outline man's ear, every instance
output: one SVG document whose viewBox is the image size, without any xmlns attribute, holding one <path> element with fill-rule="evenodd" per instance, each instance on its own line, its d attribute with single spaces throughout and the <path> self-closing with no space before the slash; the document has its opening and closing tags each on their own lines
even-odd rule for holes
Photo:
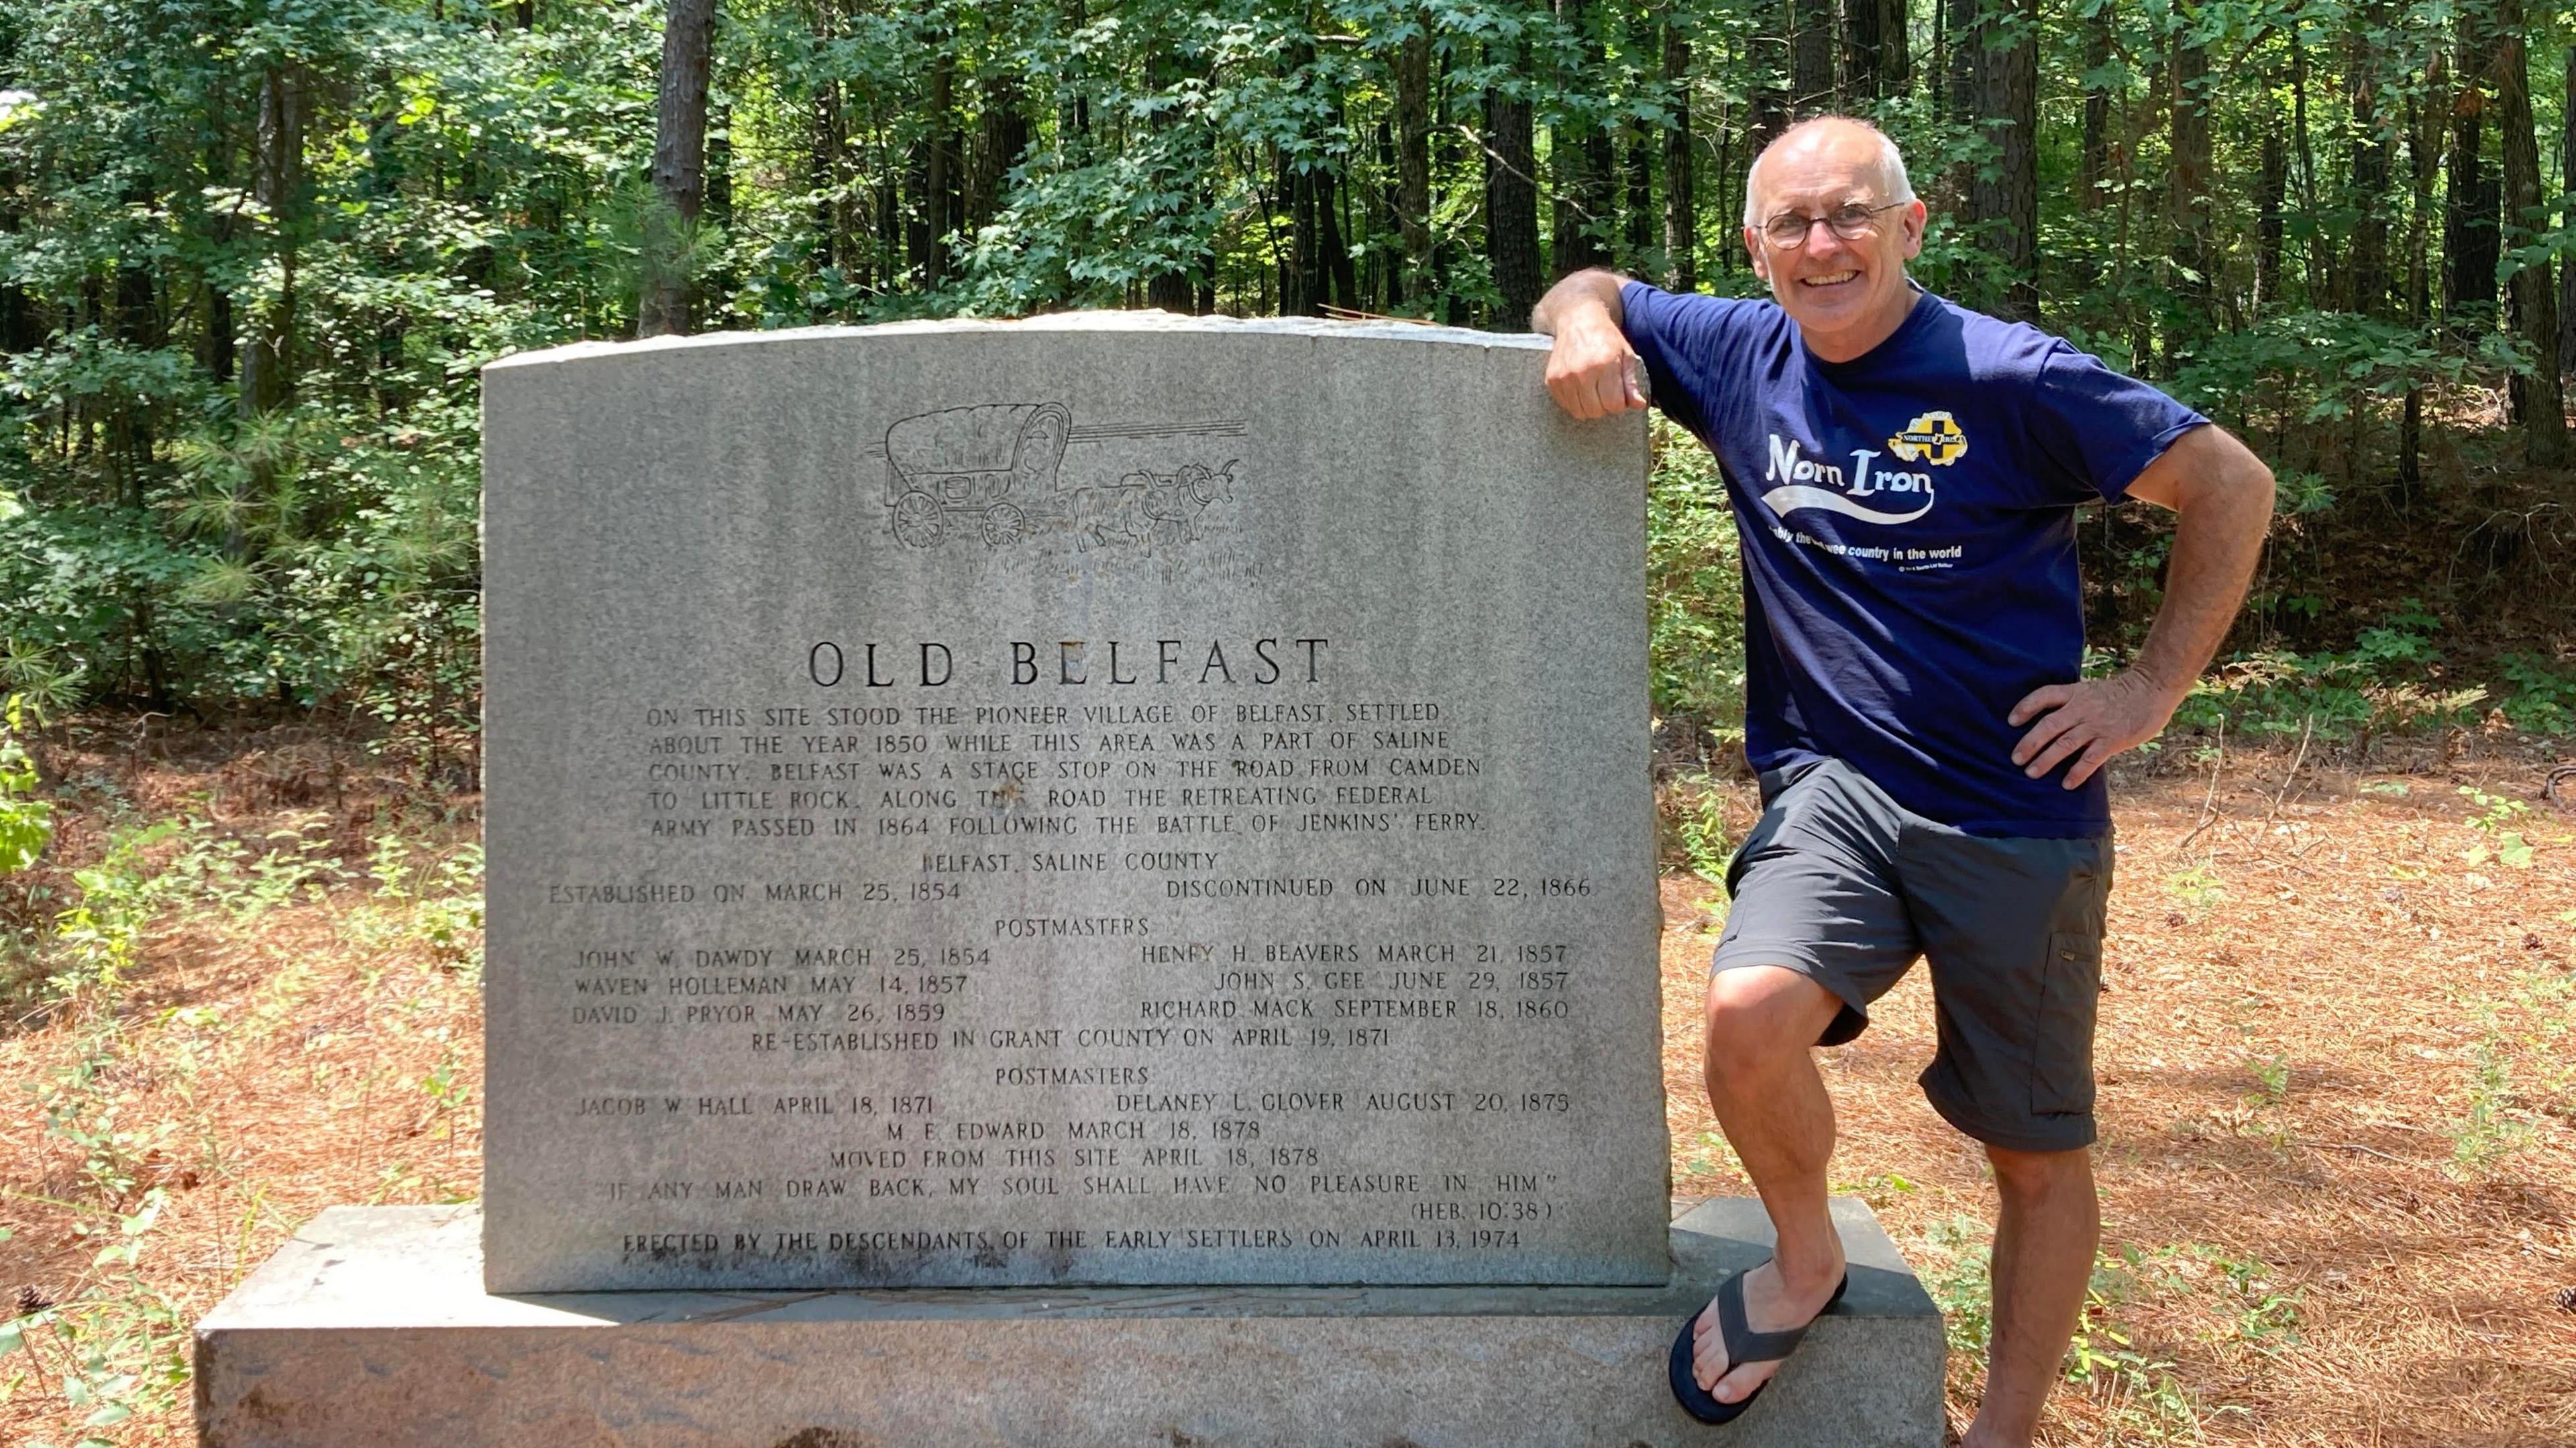
<svg viewBox="0 0 2576 1448">
<path fill-rule="evenodd" d="M 1768 284 L 1770 279 L 1765 248 L 1750 227 L 1745 227 L 1742 233 L 1751 268 L 1759 279 Z"/>
</svg>

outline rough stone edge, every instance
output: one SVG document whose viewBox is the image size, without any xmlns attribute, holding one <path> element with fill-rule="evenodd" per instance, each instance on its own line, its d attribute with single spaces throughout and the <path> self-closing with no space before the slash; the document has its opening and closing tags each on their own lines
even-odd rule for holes
<svg viewBox="0 0 2576 1448">
<path fill-rule="evenodd" d="M 1436 343 L 1508 350 L 1545 351 L 1553 340 L 1535 333 L 1498 333 L 1437 325 L 1293 317 L 1271 318 L 1198 317 L 1153 310 L 1098 310 L 1052 314 L 1021 319 L 931 319 L 856 326 L 837 325 L 660 337 L 633 341 L 589 340 L 512 354 L 483 365 L 484 373 L 545 364 L 614 358 L 644 358 L 670 352 L 699 351 L 786 342 L 928 336 L 1032 333 L 1174 335 L 1262 335 Z"/>
<path fill-rule="evenodd" d="M 708 1289 L 490 1294 L 481 1287 L 481 1215 L 477 1207 L 335 1207 L 319 1215 L 195 1325 L 198 1338 L 230 1332 L 402 1331 L 436 1327 L 569 1329 L 747 1320 L 963 1320 L 1346 1317 L 1621 1316 L 1686 1311 L 1700 1285 L 1767 1257 L 1770 1225 L 1752 1198 L 1719 1198 L 1700 1204 L 1672 1225 L 1676 1277 L 1662 1286 L 1370 1285 L 1035 1287 L 773 1291 Z M 1852 1291 L 1840 1316 L 1868 1319 L 1937 1319 L 1937 1310 L 1895 1245 L 1860 1198 L 1842 1198 L 1833 1207 L 1855 1270 Z M 372 1273 L 365 1291 L 346 1293 L 354 1273 Z M 337 1311 L 312 1305 L 337 1290 L 344 1293 Z"/>
<path fill-rule="evenodd" d="M 731 1443 L 885 1444 L 921 1441 L 1121 1445 L 1177 1442 L 1150 1422 L 1189 1420 L 1196 1441 L 1287 1448 L 1408 1442 L 1456 1412 L 1497 1448 L 1698 1444 L 1710 1435 L 1684 1419 L 1661 1390 L 1662 1342 L 1716 1277 L 1768 1253 L 1759 1204 L 1737 1198 L 1702 1204 L 1685 1217 L 1736 1233 L 1722 1238 L 1676 1223 L 1683 1272 L 1667 1289 L 1126 1289 L 768 1294 L 568 1294 L 543 1302 L 486 1298 L 474 1267 L 474 1208 L 343 1208 L 324 1214 L 248 1281 L 289 1299 L 375 1266 L 408 1267 L 398 1242 L 353 1250 L 343 1228 L 373 1223 L 413 1237 L 441 1225 L 463 1248 L 430 1274 L 462 1286 L 448 1301 L 513 1311 L 438 1315 L 415 1294 L 343 1292 L 376 1326 L 259 1317 L 232 1298 L 197 1325 L 199 1441 L 229 1448 L 341 1448 L 363 1422 L 387 1444 L 466 1448 L 527 1442 L 531 1431 L 592 1433 L 601 1444 L 715 1442 L 662 1421 L 673 1414 L 751 1410 Z M 1750 1448 L 1930 1448 L 1943 1437 L 1943 1331 L 1914 1277 L 1871 1269 L 1872 1262 L 1904 1263 L 1862 1202 L 1835 1204 L 1857 1269 L 1853 1297 L 1820 1327 L 1758 1416 L 1725 1437 Z M 1261 1380 L 1211 1398 L 1193 1362 L 1292 1363 L 1319 1349 L 1356 1356 L 1354 1392 L 1315 1396 L 1312 1381 Z M 954 1363 L 971 1375 L 957 1400 L 932 1380 L 874 1380 L 853 1400 L 813 1374 L 819 1361 L 876 1361 L 881 1354 Z M 609 1319 L 562 1309 L 631 1298 L 691 1300 L 686 1314 Z M 974 1378 L 1001 1342 L 1030 1360 L 1030 1378 Z M 1020 1298 L 1019 1312 L 955 1311 L 957 1298 Z M 1409 1315 L 1383 1305 L 1446 1299 L 1452 1311 Z M 1121 1299 L 1124 1311 L 1045 1299 Z M 1151 1385 L 1173 1370 L 1189 1375 L 1168 1395 Z M 1019 1430 L 1072 1413 L 1036 1438 Z M 696 1374 L 665 1383 L 665 1366 Z"/>
</svg>

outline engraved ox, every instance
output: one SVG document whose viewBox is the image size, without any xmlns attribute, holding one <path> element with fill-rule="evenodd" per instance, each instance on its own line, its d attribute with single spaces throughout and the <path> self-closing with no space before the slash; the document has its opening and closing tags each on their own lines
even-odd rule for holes
<svg viewBox="0 0 2576 1448">
<path fill-rule="evenodd" d="M 1173 474 L 1129 473 L 1115 486 L 1074 489 L 1076 543 L 1079 552 L 1129 541 L 1151 552 L 1158 546 L 1173 546 L 1195 540 L 1197 516 L 1213 502 L 1231 499 L 1235 460 L 1229 460 L 1220 470 L 1199 463 L 1186 464 Z"/>
</svg>

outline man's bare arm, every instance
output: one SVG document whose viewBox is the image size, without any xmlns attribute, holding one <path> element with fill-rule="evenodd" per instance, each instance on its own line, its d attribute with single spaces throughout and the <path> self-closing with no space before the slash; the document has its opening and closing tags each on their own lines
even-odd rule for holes
<svg viewBox="0 0 2576 1448">
<path fill-rule="evenodd" d="M 1637 357 L 1621 332 L 1625 313 L 1619 296 L 1627 278 L 1603 269 L 1586 269 L 1563 278 L 1536 304 L 1531 319 L 1532 330 L 1555 338 L 1546 373 L 1548 391 L 1565 411 L 1579 420 L 1591 420 L 1640 409 L 1649 405 L 1636 382 Z"/>
<path fill-rule="evenodd" d="M 2040 688 L 2019 701 L 2008 718 L 2015 726 L 2037 719 L 2012 756 L 2035 779 L 2073 758 L 2063 785 L 2075 789 L 2110 757 L 2157 735 L 2189 692 L 2231 627 L 2257 564 L 2273 510 L 2274 484 L 2271 473 L 2243 444 L 2214 424 L 2183 434 L 2129 486 L 2129 495 L 2178 512 L 2164 598 L 2144 649 L 2130 668 L 2106 678 Z"/>
</svg>

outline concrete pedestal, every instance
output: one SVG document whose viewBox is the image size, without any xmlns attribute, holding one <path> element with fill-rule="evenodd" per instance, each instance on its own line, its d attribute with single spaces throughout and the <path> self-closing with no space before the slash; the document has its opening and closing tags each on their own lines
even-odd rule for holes
<svg viewBox="0 0 2576 1448">
<path fill-rule="evenodd" d="M 1670 1335 L 1724 1275 L 1768 1256 L 1769 1223 L 1752 1200 L 1717 1199 L 1673 1224 L 1674 1281 L 1664 1288 L 1348 1287 L 934 1290 L 790 1293 L 649 1292 L 495 1296 L 483 1292 L 474 1208 L 340 1208 L 325 1212 L 198 1325 L 196 1390 L 200 1442 L 208 1448 L 680 1448 L 956 1448 L 983 1444 L 1100 1448 L 1502 1448 L 1506 1445 L 1741 1445 L 1750 1448 L 1937 1448 L 1942 1438 L 1943 1331 L 1935 1307 L 1861 1201 L 1834 1204 L 1852 1263 L 1851 1288 L 1744 1419 L 1718 1430 L 1688 1420 L 1664 1386 Z"/>
</svg>

